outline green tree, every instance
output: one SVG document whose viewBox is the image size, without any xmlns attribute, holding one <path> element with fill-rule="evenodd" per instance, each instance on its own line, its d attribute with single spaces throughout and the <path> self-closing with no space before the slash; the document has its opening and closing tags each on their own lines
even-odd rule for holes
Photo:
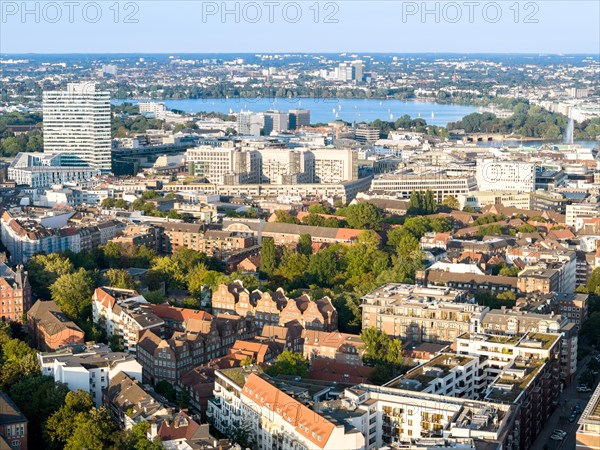
<svg viewBox="0 0 600 450">
<path fill-rule="evenodd" d="M 410 234 L 405 234 L 407 235 L 402 236 L 396 247 L 396 252 L 399 258 L 408 258 L 412 256 L 416 252 L 419 250 L 419 240 Z"/>
<path fill-rule="evenodd" d="M 586 283 L 587 292 L 600 296 L 600 268 L 595 268 L 592 272 Z"/>
<path fill-rule="evenodd" d="M 339 255 L 339 248 L 335 246 L 329 246 L 312 255 L 309 260 L 308 273 L 311 280 L 318 284 L 320 286 L 333 286 L 336 282 L 336 277 L 341 271 Z"/>
<path fill-rule="evenodd" d="M 135 289 L 136 284 L 133 276 L 127 271 L 123 269 L 109 269 L 104 276 L 106 279 L 108 286 L 124 289 Z"/>
<path fill-rule="evenodd" d="M 284 249 L 280 264 L 277 271 L 278 274 L 291 282 L 294 281 L 301 283 L 309 265 L 309 257 L 302 253 L 296 253 L 286 248 Z"/>
<path fill-rule="evenodd" d="M 276 210 L 275 213 L 276 217 L 276 221 L 279 223 L 283 223 L 300 224 L 299 220 L 295 217 L 290 214 L 289 211 L 280 210 Z"/>
<path fill-rule="evenodd" d="M 477 232 L 477 236 L 482 237 L 488 235 L 503 235 L 504 233 L 504 229 L 505 228 L 500 225 L 494 224 L 493 225 L 489 225 L 480 227 Z"/>
<path fill-rule="evenodd" d="M 374 233 L 367 231 L 363 231 L 352 245 L 346 251 L 347 274 L 351 277 L 356 277 L 373 271 L 375 265 L 377 265 L 379 270 L 383 270 L 387 268 L 388 259 L 386 254 L 379 249 L 379 240 Z"/>
<path fill-rule="evenodd" d="M 304 255 L 309 256 L 312 254 L 312 237 L 308 234 L 302 234 L 299 236 L 299 240 L 296 249 L 299 253 Z"/>
<path fill-rule="evenodd" d="M 79 389 L 74 392 L 66 393 L 64 405 L 52 414 L 48 419 L 45 425 L 45 430 L 51 441 L 63 445 L 67 443 L 75 431 L 77 426 L 76 422 L 79 414 L 87 414 L 93 406 L 92 398 L 89 393 Z"/>
<path fill-rule="evenodd" d="M 508 267 L 505 263 L 501 269 L 500 268 L 499 275 L 504 276 L 513 277 L 517 277 L 520 271 L 520 269 L 516 266 L 512 266 Z"/>
<path fill-rule="evenodd" d="M 517 227 L 517 231 L 521 233 L 533 233 L 538 231 L 536 227 L 529 224 L 524 224 Z"/>
<path fill-rule="evenodd" d="M 360 338 L 364 342 L 363 359 L 372 363 L 377 363 L 384 360 L 391 342 L 390 337 L 376 328 L 374 327 L 363 328 L 360 334 Z"/>
<path fill-rule="evenodd" d="M 432 231 L 434 231 L 440 233 L 448 232 L 452 230 L 452 226 L 450 222 L 447 218 L 440 217 L 437 217 L 430 219 L 430 224 Z"/>
<path fill-rule="evenodd" d="M 581 334 L 586 337 L 589 342 L 595 345 L 600 345 L 600 311 L 595 311 L 589 315 L 583 324 Z"/>
<path fill-rule="evenodd" d="M 64 450 L 70 450 L 93 449 L 102 449 L 110 446 L 115 430 L 114 424 L 108 411 L 104 408 L 97 409 L 93 408 L 87 414 L 81 413 L 75 416 L 75 421 L 74 431 L 67 441 Z"/>
<path fill-rule="evenodd" d="M 50 416 L 60 408 L 63 404 L 66 396 L 69 391 L 68 387 L 64 384 L 55 382 L 52 377 L 42 376 L 38 373 L 25 377 L 21 377 L 18 382 L 13 385 L 10 390 L 10 396 L 15 403 L 28 420 L 28 440 L 29 448 L 44 448 L 46 446 L 42 439 L 42 426 Z"/>
<path fill-rule="evenodd" d="M 374 205 L 366 202 L 362 202 L 357 204 L 347 207 L 345 213 L 346 220 L 349 227 L 355 229 L 364 229 L 379 230 L 380 228 L 382 217 L 381 211 Z"/>
<path fill-rule="evenodd" d="M 176 262 L 178 266 L 186 275 L 190 273 L 190 271 L 199 265 L 205 263 L 207 259 L 206 254 L 201 252 L 196 251 L 185 247 L 179 247 L 173 252 L 172 259 Z"/>
<path fill-rule="evenodd" d="M 260 267 L 261 271 L 268 275 L 273 274 L 277 266 L 277 253 L 274 241 L 272 238 L 263 238 L 262 242 L 262 246 L 260 254 Z"/>
<path fill-rule="evenodd" d="M 76 272 L 62 275 L 52 284 L 51 289 L 52 298 L 64 313 L 73 320 L 79 320 L 87 318 L 91 315 L 91 298 L 93 293 L 94 285 L 92 277 L 84 269 L 80 269 Z"/>
<path fill-rule="evenodd" d="M 115 199 L 111 198 L 106 198 L 101 202 L 101 206 L 104 208 L 111 208 L 115 207 L 115 203 L 116 203 Z"/>
<path fill-rule="evenodd" d="M 460 209 L 460 205 L 456 197 L 452 195 L 448 195 L 443 199 L 442 204 L 444 206 L 451 210 L 458 210 Z"/>
<path fill-rule="evenodd" d="M 206 278 L 208 271 L 207 267 L 203 264 L 199 264 L 192 269 L 189 273 L 187 277 L 187 286 L 188 290 L 193 297 L 197 299 L 201 299 L 206 285 Z"/>
<path fill-rule="evenodd" d="M 128 209 L 129 207 L 129 203 L 126 201 L 122 199 L 115 200 L 114 207 L 121 209 Z"/>
<path fill-rule="evenodd" d="M 52 253 L 48 255 L 42 254 L 34 255 L 27 263 L 26 267 L 29 274 L 29 279 L 33 289 L 37 296 L 43 299 L 50 299 L 50 287 L 60 276 L 72 273 L 74 269 L 73 265 L 69 259 L 58 253 Z"/>
<path fill-rule="evenodd" d="M 301 353 L 292 352 L 288 350 L 284 350 L 281 354 L 279 354 L 275 362 L 266 368 L 265 371 L 268 375 L 274 376 L 281 375 L 285 375 L 305 377 L 308 375 L 309 362 L 304 357 Z"/>
<path fill-rule="evenodd" d="M 308 211 L 312 214 L 331 214 L 331 209 L 327 208 L 322 204 L 316 204 L 309 206 Z"/>
</svg>

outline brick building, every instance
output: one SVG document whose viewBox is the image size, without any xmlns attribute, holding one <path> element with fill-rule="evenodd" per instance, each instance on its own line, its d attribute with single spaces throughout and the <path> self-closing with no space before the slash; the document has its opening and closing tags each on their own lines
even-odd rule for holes
<svg viewBox="0 0 600 450">
<path fill-rule="evenodd" d="M 337 312 L 329 296 L 315 301 L 305 294 L 295 299 L 288 298 L 281 287 L 273 292 L 264 292 L 257 290 L 250 292 L 244 287 L 241 281 L 237 280 L 229 285 L 221 285 L 213 294 L 212 300 L 213 312 L 218 313 L 224 313 L 237 314 L 252 320 L 253 324 L 260 330 L 266 325 L 283 325 L 297 320 L 304 328 L 325 331 L 332 331 L 337 330 Z"/>
<path fill-rule="evenodd" d="M 0 391 L 0 449 L 23 450 L 27 450 L 28 446 L 28 421 L 11 399 L 6 393 Z"/>
<path fill-rule="evenodd" d="M 465 290 L 454 289 L 447 287 L 430 286 L 426 287 L 393 283 L 388 283 L 365 295 L 362 300 L 363 329 L 373 326 L 391 336 L 399 338 L 404 342 L 418 343 L 422 342 L 439 343 L 452 343 L 457 336 L 468 331 L 476 333 L 479 329 L 481 320 L 485 315 L 489 308 L 475 304 L 471 295 Z"/>
<path fill-rule="evenodd" d="M 32 292 L 27 273 L 22 265 L 18 265 L 15 271 L 0 261 L 0 319 L 8 321 L 22 322 L 24 316 L 31 306 L 32 300 Z"/>
<path fill-rule="evenodd" d="M 59 348 L 74 343 L 84 343 L 84 332 L 60 310 L 54 301 L 44 301 L 38 300 L 29 310 L 27 313 L 29 332 L 30 337 L 33 341 L 38 349 L 44 351 L 54 351 Z"/>
</svg>

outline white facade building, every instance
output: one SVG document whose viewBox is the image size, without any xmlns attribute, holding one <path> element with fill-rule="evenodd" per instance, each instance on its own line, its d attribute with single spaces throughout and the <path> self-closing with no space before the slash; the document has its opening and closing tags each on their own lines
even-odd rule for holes
<svg viewBox="0 0 600 450">
<path fill-rule="evenodd" d="M 167 109 L 164 103 L 154 102 L 139 102 L 138 105 L 140 114 L 152 114 L 155 118 L 163 121 L 167 113 Z"/>
<path fill-rule="evenodd" d="M 595 218 L 600 217 L 600 203 L 577 203 L 577 204 L 566 205 L 566 225 L 572 227 L 573 227 L 577 230 L 583 226 L 583 221 L 580 219 L 589 218 Z"/>
<path fill-rule="evenodd" d="M 535 164 L 516 161 L 504 161 L 493 159 L 483 159 L 477 161 L 476 176 L 477 185 L 481 191 L 491 191 L 514 190 L 521 192 L 533 192 L 535 184 Z"/>
<path fill-rule="evenodd" d="M 371 184 L 371 190 L 377 193 L 384 193 L 390 195 L 394 195 L 400 198 L 410 198 L 412 191 L 424 191 L 431 190 L 437 202 L 441 203 L 446 196 L 453 196 L 458 198 L 459 195 L 466 194 L 476 190 L 477 185 L 475 178 L 468 176 L 451 176 L 442 171 L 429 170 L 421 172 L 403 172 L 392 174 L 385 174 L 375 177 Z"/>
<path fill-rule="evenodd" d="M 334 184 L 358 179 L 358 157 L 357 153 L 350 149 L 313 148 L 310 151 L 314 160 L 314 183 Z"/>
<path fill-rule="evenodd" d="M 239 135 L 244 136 L 260 136 L 260 132 L 264 125 L 264 117 L 262 114 L 256 113 L 249 111 L 243 111 L 238 114 L 237 119 L 237 130 Z"/>
<path fill-rule="evenodd" d="M 164 325 L 164 321 L 155 314 L 146 299 L 133 290 L 121 289 L 109 287 L 100 287 L 95 290 L 92 299 L 92 306 L 93 322 L 103 327 L 108 337 L 116 335 L 121 338 L 124 351 L 133 355 L 137 354 L 137 348 L 138 338 L 143 331 L 153 329 L 160 335 L 160 328 Z"/>
<path fill-rule="evenodd" d="M 340 421 L 333 421 L 318 414 L 256 374 L 250 374 L 243 385 L 239 385 L 219 371 L 215 371 L 216 378 L 214 394 L 215 398 L 209 401 L 207 415 L 212 418 L 217 429 L 226 434 L 235 428 L 247 429 L 250 434 L 250 440 L 255 444 L 252 448 L 264 450 L 274 448 L 317 450 L 323 449 L 336 450 L 342 449 L 353 450 L 365 449 L 364 435 L 355 430 L 346 430 L 346 425 Z"/>
<path fill-rule="evenodd" d="M 190 175 L 202 177 L 207 179 L 209 183 L 220 184 L 241 184 L 256 180 L 259 170 L 258 155 L 255 150 L 242 149 L 231 147 L 221 147 L 217 148 L 208 146 L 201 146 L 186 150 L 186 160 Z"/>
<path fill-rule="evenodd" d="M 402 448 L 421 449 L 433 448 L 474 449 L 472 439 L 483 440 L 490 444 L 489 448 L 503 448 L 501 443 L 513 440 L 518 434 L 518 430 L 513 431 L 511 405 L 442 396 L 402 389 L 361 384 L 345 390 L 339 400 L 313 397 L 307 392 L 287 384 L 287 390 L 276 387 L 277 381 L 256 373 L 250 373 L 243 369 L 236 369 L 235 376 L 229 376 L 230 370 L 216 371 L 215 399 L 209 400 L 207 414 L 222 433 L 229 434 L 234 428 L 247 431 L 253 449 L 264 450 L 274 448 L 313 450 L 322 449 L 375 450 L 402 443 Z M 472 368 L 474 358 L 457 357 L 469 361 L 468 367 Z"/>
<path fill-rule="evenodd" d="M 105 344 L 99 344 L 78 349 L 74 347 L 52 353 L 39 353 L 38 358 L 42 375 L 53 377 L 55 381 L 66 384 L 71 392 L 80 389 L 90 393 L 96 407 L 102 406 L 102 390 L 106 388 L 113 377 L 118 373 L 123 372 L 141 382 L 142 378 L 142 367 L 132 356 L 122 352 L 112 352 Z"/>
<path fill-rule="evenodd" d="M 72 182 L 79 182 L 86 181 L 98 176 L 101 172 L 99 168 L 92 166 L 78 157 L 67 153 L 18 153 L 8 168 L 8 178 L 20 185 L 27 185 L 33 188 L 43 188 L 58 184 L 64 184 Z"/>
<path fill-rule="evenodd" d="M 43 93 L 43 114 L 44 152 L 53 153 L 63 152 L 79 156 L 81 159 L 107 173 L 111 171 L 111 124 L 110 93 L 106 91 L 97 91 L 94 83 L 69 83 L 66 90 L 58 91 L 48 91 Z"/>
</svg>

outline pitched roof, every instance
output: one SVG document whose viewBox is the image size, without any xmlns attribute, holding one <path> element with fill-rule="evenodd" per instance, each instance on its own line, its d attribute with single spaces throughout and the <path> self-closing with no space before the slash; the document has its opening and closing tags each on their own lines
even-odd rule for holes
<svg viewBox="0 0 600 450">
<path fill-rule="evenodd" d="M 157 413 L 164 408 L 165 408 L 156 395 L 150 392 L 140 385 L 137 380 L 133 379 L 123 372 L 119 372 L 112 377 L 106 391 L 106 396 L 115 407 L 124 412 L 130 410 L 128 414 L 132 419 L 142 415 L 149 417 Z"/>
<path fill-rule="evenodd" d="M 5 392 L 0 391 L 0 425 L 4 425 L 17 423 L 27 421 L 25 417 L 9 396 Z"/>
<path fill-rule="evenodd" d="M 356 366 L 342 363 L 328 359 L 316 357 L 312 360 L 310 369 L 308 375 L 309 378 L 317 380 L 354 384 L 365 383 L 369 381 L 369 377 L 374 370 L 374 367 L 360 366 Z"/>
<path fill-rule="evenodd" d="M 163 304 L 151 304 L 150 306 L 153 312 L 159 317 L 164 320 L 166 319 L 183 323 L 187 322 L 191 319 L 200 320 L 212 320 L 213 316 L 205 311 L 188 308 L 175 307 L 168 304 L 167 302 Z"/>
<path fill-rule="evenodd" d="M 180 411 L 177 415 L 174 416 L 172 420 L 166 420 L 161 423 L 157 434 L 161 441 L 180 440 L 193 440 L 196 434 L 200 430 L 200 425 L 184 412 Z"/>
<path fill-rule="evenodd" d="M 334 424 L 310 409 L 290 396 L 281 391 L 264 379 L 255 374 L 251 374 L 246 381 L 242 390 L 242 395 L 262 407 L 268 408 L 271 412 L 280 416 L 288 423 L 295 427 L 296 432 L 320 448 L 325 448 L 328 441 L 335 428 Z"/>
<path fill-rule="evenodd" d="M 67 329 L 81 333 L 83 336 L 83 331 L 61 311 L 54 301 L 44 301 L 38 300 L 28 311 L 28 316 L 39 323 L 39 324 L 49 336 L 55 335 Z"/>
</svg>

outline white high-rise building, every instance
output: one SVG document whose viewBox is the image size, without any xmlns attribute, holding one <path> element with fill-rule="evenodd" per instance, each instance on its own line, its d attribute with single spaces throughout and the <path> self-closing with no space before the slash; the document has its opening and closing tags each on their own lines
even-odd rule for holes
<svg viewBox="0 0 600 450">
<path fill-rule="evenodd" d="M 238 134 L 244 136 L 260 136 L 261 129 L 264 123 L 264 118 L 262 114 L 258 114 L 250 111 L 243 111 L 238 114 L 237 118 L 238 130 Z"/>
<path fill-rule="evenodd" d="M 140 114 L 152 114 L 155 118 L 160 120 L 164 120 L 167 114 L 167 109 L 164 103 L 152 102 L 139 102 L 138 106 Z"/>
<path fill-rule="evenodd" d="M 44 92 L 43 101 L 44 152 L 73 154 L 90 164 L 98 168 L 105 174 L 111 171 L 111 122 L 110 95 L 108 91 L 97 91 L 94 83 L 69 83 L 66 90 Z"/>
</svg>

